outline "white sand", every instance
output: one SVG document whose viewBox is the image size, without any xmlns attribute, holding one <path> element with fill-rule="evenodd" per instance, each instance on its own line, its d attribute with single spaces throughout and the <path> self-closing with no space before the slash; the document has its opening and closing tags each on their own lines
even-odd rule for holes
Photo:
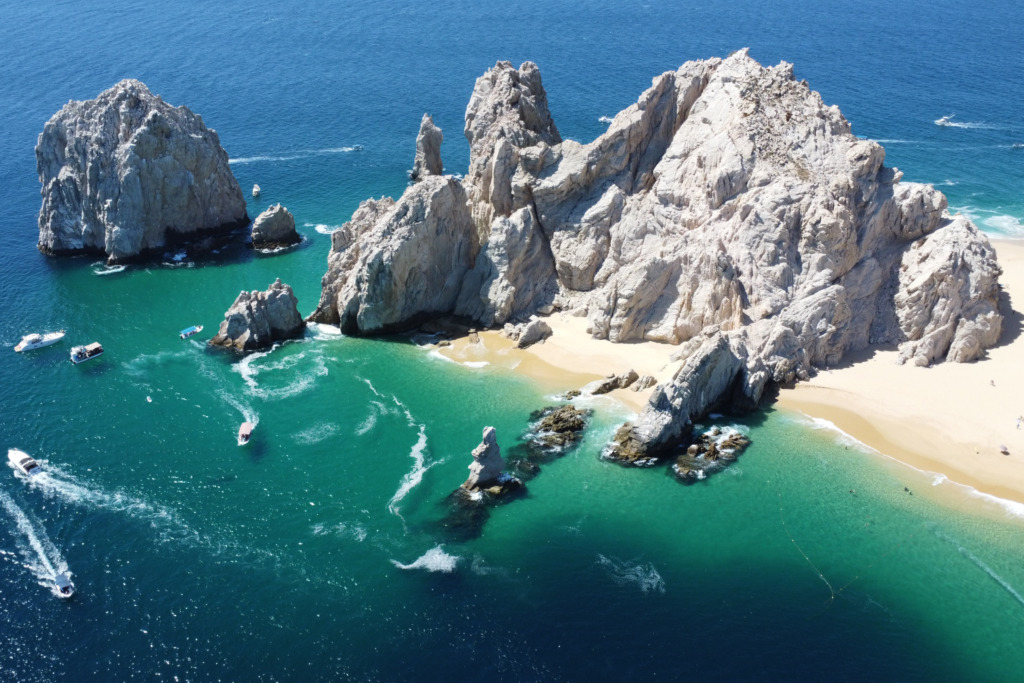
<svg viewBox="0 0 1024 683">
<path fill-rule="evenodd" d="M 896 364 L 897 351 L 891 348 L 851 355 L 842 367 L 820 372 L 812 379 L 780 392 L 778 407 L 831 421 L 840 429 L 878 451 L 918 468 L 944 474 L 952 480 L 996 496 L 1024 503 L 1024 423 L 1017 429 L 1017 418 L 1024 415 L 1024 338 L 1020 330 L 1023 316 L 1015 311 L 1005 321 L 1001 342 L 981 360 L 967 364 L 941 363 L 929 368 Z M 591 381 L 630 370 L 655 376 L 659 383 L 669 380 L 680 364 L 669 359 L 678 347 L 655 343 L 619 344 L 594 339 L 586 332 L 587 320 L 558 313 L 546 319 L 555 331 L 551 339 L 521 351 L 495 331 L 481 332 L 478 345 L 461 338 L 441 352 L 460 362 L 485 361 L 526 374 L 551 392 L 578 389 Z M 1017 308 L 1024 308 L 1024 241 L 993 240 L 1004 274 L 999 281 Z M 639 392 L 623 389 L 611 394 L 639 413 L 653 390 Z M 1011 455 L 1000 454 L 1001 446 L 1006 446 Z"/>
</svg>

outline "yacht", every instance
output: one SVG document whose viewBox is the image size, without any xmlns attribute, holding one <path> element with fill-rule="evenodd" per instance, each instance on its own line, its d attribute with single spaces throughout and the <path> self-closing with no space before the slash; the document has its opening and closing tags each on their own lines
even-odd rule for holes
<svg viewBox="0 0 1024 683">
<path fill-rule="evenodd" d="M 258 184 L 254 184 L 252 191 L 252 197 L 256 198 L 260 196 L 261 190 L 260 186 Z"/>
<path fill-rule="evenodd" d="M 25 452 L 15 448 L 11 448 L 8 452 L 8 458 L 9 462 L 26 475 L 33 476 L 42 473 L 43 470 L 39 464 Z"/>
<path fill-rule="evenodd" d="M 78 346 L 72 347 L 70 354 L 70 359 L 72 363 L 76 365 L 99 356 L 104 352 L 103 347 L 97 342 L 82 346 Z"/>
<path fill-rule="evenodd" d="M 952 120 L 955 114 L 951 114 L 949 115 L 943 116 L 933 122 L 937 125 L 942 126 L 948 126 L 952 125 Z"/>
<path fill-rule="evenodd" d="M 41 334 L 33 333 L 24 336 L 18 344 L 13 348 L 17 352 L 28 351 L 48 346 L 56 343 L 65 337 L 65 330 L 58 330 L 60 331 Z"/>
</svg>

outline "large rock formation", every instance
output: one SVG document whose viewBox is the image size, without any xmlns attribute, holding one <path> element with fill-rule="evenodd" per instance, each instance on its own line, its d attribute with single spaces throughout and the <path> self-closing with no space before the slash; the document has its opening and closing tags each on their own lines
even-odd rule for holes
<svg viewBox="0 0 1024 683">
<path fill-rule="evenodd" d="M 902 182 L 902 173 L 884 166 L 884 148 L 855 136 L 841 113 L 794 77 L 790 64 L 764 68 L 742 51 L 728 57 L 688 63 L 661 76 L 591 144 L 562 140 L 551 118 L 538 69 L 528 62 L 518 69 L 503 61 L 478 80 L 465 115 L 471 154 L 467 177 L 416 184 L 400 199 L 364 203 L 334 242 L 316 321 L 348 321 L 348 332 L 371 332 L 404 325 L 423 313 L 453 313 L 489 327 L 524 319 L 547 305 L 587 316 L 593 336 L 619 342 L 649 340 L 681 345 L 684 363 L 671 382 L 658 388 L 639 420 L 620 431 L 616 457 L 646 459 L 680 440 L 695 418 L 718 406 L 755 406 L 769 385 L 805 378 L 817 365 L 836 364 L 847 352 L 883 342 L 899 344 L 901 358 L 919 364 L 974 360 L 998 339 L 1003 319 L 997 310 L 999 268 L 989 242 L 965 217 L 949 215 L 945 197 L 930 186 Z M 444 215 L 415 209 L 442 191 L 451 201 L 429 203 Z M 415 253 L 418 277 L 394 253 Z M 436 230 L 421 229 L 425 213 Z"/>
<path fill-rule="evenodd" d="M 201 118 L 185 107 L 174 107 L 153 94 L 138 80 L 124 80 L 91 101 L 71 101 L 48 121 L 38 139 L 36 154 L 43 201 L 39 216 L 39 249 L 45 254 L 106 253 L 110 262 L 126 261 L 185 238 L 237 229 L 248 224 L 245 201 L 215 131 L 206 128 Z"/>
<path fill-rule="evenodd" d="M 302 336 L 305 324 L 297 309 L 297 300 L 290 286 L 277 279 L 266 291 L 242 291 L 225 314 L 225 319 L 210 344 L 247 352 L 271 347 L 275 342 Z"/>
<path fill-rule="evenodd" d="M 271 249 L 290 246 L 301 241 L 301 236 L 296 232 L 294 216 L 286 208 L 279 204 L 275 204 L 259 214 L 253 223 L 252 232 L 252 240 L 254 248 L 261 249 Z"/>
<path fill-rule="evenodd" d="M 432 118 L 429 114 L 424 114 L 416 143 L 416 152 L 411 177 L 413 181 L 418 180 L 428 175 L 440 175 L 444 172 L 440 154 L 440 148 L 443 141 L 443 131 L 435 125 Z"/>
</svg>

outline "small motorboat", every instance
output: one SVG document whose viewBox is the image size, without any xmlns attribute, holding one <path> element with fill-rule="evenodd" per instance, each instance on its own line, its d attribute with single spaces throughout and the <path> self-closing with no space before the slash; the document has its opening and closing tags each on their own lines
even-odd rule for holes
<svg viewBox="0 0 1024 683">
<path fill-rule="evenodd" d="M 52 345 L 64 338 L 65 330 L 58 330 L 60 331 L 41 334 L 33 333 L 24 336 L 18 344 L 14 348 L 15 352 L 20 352 L 32 350 Z"/>
<path fill-rule="evenodd" d="M 11 464 L 26 475 L 33 476 L 42 473 L 43 469 L 38 463 L 25 452 L 15 448 L 11 448 L 8 452 L 8 459 Z"/>
<path fill-rule="evenodd" d="M 952 120 L 955 114 L 951 114 L 949 115 L 943 116 L 933 122 L 937 125 L 942 126 L 948 126 L 952 125 Z"/>
<path fill-rule="evenodd" d="M 54 583 L 58 591 L 59 598 L 70 598 L 74 593 L 74 587 L 68 574 L 63 571 L 55 576 Z"/>
<path fill-rule="evenodd" d="M 190 337 L 199 333 L 203 330 L 203 325 L 195 325 L 189 327 L 185 329 L 180 332 L 180 338 L 184 340 Z"/>
<path fill-rule="evenodd" d="M 260 186 L 258 184 L 254 184 L 252 191 L 252 197 L 256 198 L 260 196 L 261 190 Z"/>
<path fill-rule="evenodd" d="M 73 346 L 70 353 L 70 359 L 72 363 L 76 365 L 99 356 L 103 354 L 104 350 L 100 343 L 96 342 L 83 346 Z"/>
<path fill-rule="evenodd" d="M 237 442 L 239 446 L 247 444 L 251 437 L 254 426 L 251 422 L 243 422 L 239 429 L 238 433 Z"/>
</svg>

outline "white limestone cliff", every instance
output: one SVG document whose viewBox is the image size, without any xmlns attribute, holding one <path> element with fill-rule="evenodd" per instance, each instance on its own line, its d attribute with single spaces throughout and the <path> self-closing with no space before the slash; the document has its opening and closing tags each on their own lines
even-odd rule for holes
<svg viewBox="0 0 1024 683">
<path fill-rule="evenodd" d="M 443 141 L 443 134 L 441 129 L 434 124 L 432 117 L 428 114 L 424 114 L 421 122 L 421 126 L 416 141 L 416 151 L 413 168 L 410 175 L 412 180 L 416 181 L 428 175 L 443 175 L 443 166 L 440 154 L 440 148 Z"/>
<path fill-rule="evenodd" d="M 138 80 L 123 80 L 91 101 L 71 101 L 47 122 L 35 148 L 43 200 L 39 216 L 39 249 L 46 254 L 105 253 L 111 263 L 129 260 L 182 239 L 242 228 L 248 223 L 244 198 L 215 131 L 207 128 L 200 117 L 184 107 L 174 107 L 153 94 Z"/>
<path fill-rule="evenodd" d="M 288 246 L 300 242 L 301 238 L 295 227 L 295 220 L 293 214 L 280 204 L 274 204 L 257 216 L 253 223 L 252 232 L 252 238 L 253 246 L 258 249 L 270 249 Z"/>
<path fill-rule="evenodd" d="M 553 122 L 536 65 L 500 62 L 477 81 L 465 118 L 471 153 L 469 170 L 462 183 L 448 178 L 452 196 L 465 186 L 465 206 L 456 200 L 435 231 L 410 230 L 411 222 L 392 211 L 377 228 L 361 227 L 335 239 L 316 319 L 331 323 L 333 310 L 375 310 L 365 327 L 356 316 L 350 331 L 376 332 L 380 318 L 397 327 L 420 312 L 453 313 L 489 327 L 522 321 L 548 305 L 587 316 L 592 336 L 618 342 L 647 340 L 681 345 L 687 358 L 673 381 L 658 389 L 645 412 L 619 435 L 631 460 L 642 459 L 677 440 L 695 418 L 721 405 L 755 406 L 769 385 L 806 378 L 816 366 L 836 364 L 847 352 L 878 343 L 899 344 L 901 358 L 919 364 L 975 360 L 998 339 L 1003 319 L 998 311 L 998 265 L 988 240 L 964 217 L 949 215 L 945 197 L 930 186 L 903 182 L 901 172 L 884 166 L 885 150 L 875 142 L 857 138 L 836 106 L 828 106 L 784 63 L 766 69 L 741 51 L 725 58 L 691 62 L 657 77 L 636 103 L 616 116 L 602 136 L 587 145 L 561 138 Z M 389 252 L 415 250 L 419 269 L 445 285 L 445 300 L 409 307 L 423 296 L 387 265 Z M 352 290 L 342 306 L 332 303 L 343 282 L 383 283 L 379 289 Z M 349 225 L 360 226 L 380 217 L 361 207 Z M 415 185 L 392 206 L 423 202 Z M 451 244 L 465 245 L 464 258 L 452 259 Z"/>
</svg>

